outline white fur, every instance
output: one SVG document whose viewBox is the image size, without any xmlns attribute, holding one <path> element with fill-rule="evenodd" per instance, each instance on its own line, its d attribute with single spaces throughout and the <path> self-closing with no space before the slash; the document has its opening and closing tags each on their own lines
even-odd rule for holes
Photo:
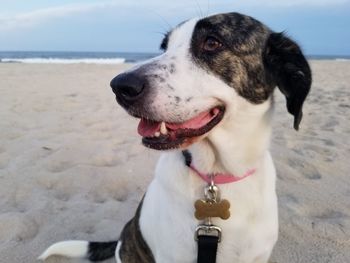
<svg viewBox="0 0 350 263">
<path fill-rule="evenodd" d="M 63 256 L 77 258 L 84 257 L 87 255 L 88 251 L 88 246 L 89 242 L 85 241 L 73 240 L 69 240 L 71 241 L 64 241 L 56 243 L 52 245 L 47 249 L 45 250 L 43 254 L 38 257 L 39 260 L 43 260 L 43 262 L 47 258 L 53 255 Z"/>
<path fill-rule="evenodd" d="M 194 162 L 195 166 L 208 171 L 213 170 L 220 170 L 221 163 L 243 161 L 238 170 L 246 171 L 251 168 L 257 169 L 255 174 L 239 182 L 220 186 L 222 197 L 230 201 L 232 214 L 230 219 L 226 221 L 215 219 L 214 223 L 222 228 L 223 235 L 222 241 L 219 245 L 217 263 L 231 262 L 246 263 L 266 263 L 277 239 L 278 226 L 277 211 L 277 201 L 275 191 L 275 171 L 270 154 L 266 149 L 257 144 L 255 149 L 252 148 L 245 159 L 240 156 L 240 144 L 248 143 L 245 132 L 230 135 L 223 125 L 219 125 L 208 138 L 191 147 L 190 151 L 195 158 Z M 144 201 L 140 221 L 141 230 L 144 237 L 153 252 L 157 262 L 195 262 L 197 245 L 193 237 L 195 227 L 200 223 L 194 217 L 194 209 L 193 205 L 196 200 L 203 197 L 203 190 L 205 183 L 189 170 L 184 164 L 183 156 L 178 151 L 162 155 L 157 167 L 155 178 L 148 189 Z M 262 137 L 268 136 L 266 124 L 261 124 L 255 131 L 257 136 L 254 140 L 261 141 L 267 139 Z M 247 120 L 247 123 L 241 123 L 242 128 L 252 125 L 253 120 Z M 249 153 L 254 153 L 251 159 Z M 231 150 L 232 154 L 225 155 Z M 207 164 L 200 167 L 200 163 Z M 153 232 L 157 228 L 157 235 Z M 244 162 L 249 163 L 244 167 Z M 228 143 L 231 139 L 234 143 Z M 233 172 L 234 169 L 228 171 Z"/>
<path fill-rule="evenodd" d="M 119 241 L 117 245 L 115 253 L 116 263 L 122 263 L 121 259 L 120 258 L 119 253 L 122 243 L 122 241 Z"/>
<path fill-rule="evenodd" d="M 154 119 L 162 120 L 168 122 L 178 122 L 185 121 L 201 112 L 222 104 L 229 100 L 235 95 L 232 88 L 226 85 L 218 78 L 209 74 L 194 63 L 189 52 L 189 48 L 193 29 L 198 19 L 192 19 L 172 31 L 170 37 L 167 51 L 163 54 L 153 59 L 146 63 L 141 64 L 145 71 L 145 76 L 148 76 L 148 80 L 151 84 L 151 101 L 147 101 L 148 113 Z M 175 67 L 175 72 L 169 73 L 172 63 Z M 136 65 L 131 71 L 139 69 L 141 65 Z M 217 90 L 217 86 L 226 88 Z M 161 82 L 160 79 L 165 79 L 165 82 Z M 189 97 L 193 99 L 188 101 Z"/>
</svg>

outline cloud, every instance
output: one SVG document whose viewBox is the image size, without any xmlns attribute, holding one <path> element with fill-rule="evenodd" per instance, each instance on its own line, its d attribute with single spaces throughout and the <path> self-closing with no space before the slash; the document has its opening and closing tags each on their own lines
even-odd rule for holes
<svg viewBox="0 0 350 263">
<path fill-rule="evenodd" d="M 107 2 L 85 3 L 80 3 L 64 5 L 46 8 L 10 15 L 0 15 L 0 31 L 7 31 L 22 28 L 27 28 L 42 24 L 43 22 L 59 18 L 70 16 L 81 13 L 93 12 L 93 11 L 118 7 L 119 10 L 130 10 L 136 14 L 142 10 L 146 12 L 155 12 L 164 16 L 173 16 L 181 12 L 197 9 L 202 9 L 205 14 L 209 6 L 208 14 L 211 8 L 219 10 L 244 7 L 253 8 L 277 8 L 300 7 L 304 8 L 309 7 L 319 7 L 339 5 L 350 3 L 350 0 L 264 0 L 266 1 L 254 0 L 231 1 L 225 0 L 178 0 L 177 2 L 170 4 L 166 1 L 162 0 L 142 0 L 134 1 L 112 0 Z"/>
<path fill-rule="evenodd" d="M 108 8 L 117 4 L 118 3 L 112 2 L 105 2 L 101 3 L 96 3 L 74 4 L 67 5 L 45 8 L 36 10 L 23 13 L 16 14 L 11 16 L 0 16 L 0 30 L 11 30 L 17 28 L 24 28 L 34 26 L 43 22 L 47 20 L 64 17 L 79 13 L 90 12 L 99 9 L 103 9 Z"/>
<path fill-rule="evenodd" d="M 349 0 L 267 0 L 263 1 L 253 0 L 244 0 L 246 1 L 241 1 L 241 3 L 237 3 L 238 6 L 260 6 L 281 7 L 302 6 L 309 7 L 314 7 L 331 6 L 343 4 L 348 3 L 350 2 Z"/>
</svg>

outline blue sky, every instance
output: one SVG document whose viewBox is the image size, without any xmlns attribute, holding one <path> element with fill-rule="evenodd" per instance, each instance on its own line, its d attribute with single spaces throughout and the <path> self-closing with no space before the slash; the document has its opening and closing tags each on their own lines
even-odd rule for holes
<svg viewBox="0 0 350 263">
<path fill-rule="evenodd" d="M 177 0 L 173 1 L 157 0 L 116 0 L 112 1 L 96 0 L 82 0 L 78 1 L 70 0 L 27 0 L 1 0 L 0 21 L 0 51 L 10 50 L 69 51 L 110 51 L 153 52 L 158 51 L 159 44 L 163 33 L 180 22 L 191 17 L 222 12 L 236 11 L 250 15 L 260 20 L 276 31 L 285 31 L 293 38 L 299 42 L 306 53 L 310 55 L 350 55 L 350 0 L 243 0 L 239 1 L 219 0 Z"/>
</svg>

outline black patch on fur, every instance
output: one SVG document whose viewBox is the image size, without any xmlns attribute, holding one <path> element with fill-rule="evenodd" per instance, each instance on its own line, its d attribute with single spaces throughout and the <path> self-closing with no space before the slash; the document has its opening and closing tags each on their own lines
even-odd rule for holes
<svg viewBox="0 0 350 263">
<path fill-rule="evenodd" d="M 253 18 L 237 13 L 229 13 L 212 16 L 198 21 L 196 25 L 192 36 L 191 51 L 194 61 L 202 68 L 213 73 L 238 92 L 239 95 L 256 104 L 262 103 L 270 97 L 276 85 L 286 97 L 287 101 L 287 109 L 294 117 L 294 127 L 297 131 L 302 117 L 302 106 L 311 86 L 311 70 L 299 46 L 294 42 L 280 33 L 274 33 L 267 27 Z M 214 37 L 222 43 L 221 47 L 213 51 L 207 51 L 203 49 L 203 45 L 208 37 Z"/>
<path fill-rule="evenodd" d="M 302 118 L 302 107 L 311 87 L 312 79 L 310 67 L 301 50 L 297 44 L 282 33 L 271 33 L 266 43 L 266 47 L 264 53 L 264 62 L 269 76 L 276 84 L 282 93 L 285 95 L 288 112 L 294 116 L 294 127 L 297 131 Z"/>
<path fill-rule="evenodd" d="M 196 63 L 203 68 L 213 73 L 238 92 L 238 94 L 255 104 L 261 103 L 268 99 L 273 91 L 274 86 L 266 80 L 266 76 L 262 59 L 262 55 L 266 40 L 271 31 L 265 26 L 254 18 L 237 13 L 230 13 L 212 16 L 198 21 L 195 27 L 191 44 L 191 52 Z M 215 51 L 207 51 L 203 49 L 204 41 L 209 37 L 214 37 L 223 45 Z"/>
<path fill-rule="evenodd" d="M 190 166 L 192 162 L 192 157 L 191 153 L 187 150 L 183 150 L 185 151 L 182 151 L 182 153 L 184 157 L 186 166 L 190 167 Z"/>
<path fill-rule="evenodd" d="M 88 259 L 92 262 L 105 260 L 109 258 L 114 257 L 118 241 L 113 241 L 109 242 L 91 242 L 89 243 L 88 252 Z"/>
<path fill-rule="evenodd" d="M 168 32 L 164 35 L 164 39 L 163 37 L 160 47 L 160 48 L 162 51 L 166 51 L 168 44 L 170 32 Z"/>
</svg>

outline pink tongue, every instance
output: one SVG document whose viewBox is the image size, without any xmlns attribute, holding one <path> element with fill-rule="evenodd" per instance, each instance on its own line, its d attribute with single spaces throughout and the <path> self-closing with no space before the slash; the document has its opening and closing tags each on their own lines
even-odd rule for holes
<svg viewBox="0 0 350 263">
<path fill-rule="evenodd" d="M 142 118 L 138 126 L 138 132 L 141 136 L 146 137 L 154 135 L 154 133 L 160 130 L 160 126 L 161 124 L 160 122 L 150 121 L 152 120 L 147 120 Z"/>
<path fill-rule="evenodd" d="M 210 122 L 210 121 L 216 117 L 220 110 L 216 108 L 211 111 L 203 112 L 191 119 L 182 123 L 166 123 L 166 127 L 172 130 L 183 129 L 198 129 L 204 126 Z M 151 121 L 152 120 L 141 119 L 141 120 L 138 126 L 138 132 L 141 136 L 146 137 L 147 137 L 151 136 L 155 134 L 155 132 L 160 131 L 160 128 L 161 122 Z"/>
<path fill-rule="evenodd" d="M 209 123 L 219 112 L 220 111 L 216 108 L 212 110 L 212 115 L 210 111 L 200 113 L 200 114 L 193 118 L 183 123 L 172 123 L 166 124 L 167 127 L 174 130 L 179 129 L 198 129 Z"/>
</svg>

